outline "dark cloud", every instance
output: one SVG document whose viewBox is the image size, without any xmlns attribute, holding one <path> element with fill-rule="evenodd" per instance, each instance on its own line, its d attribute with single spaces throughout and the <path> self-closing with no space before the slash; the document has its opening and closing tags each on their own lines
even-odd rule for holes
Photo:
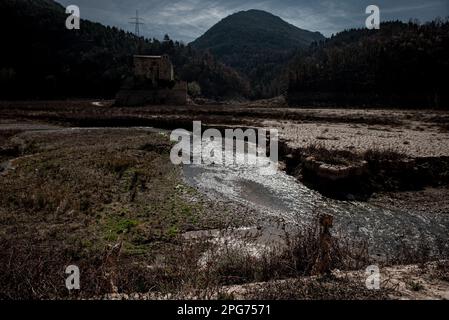
<svg viewBox="0 0 449 320">
<path fill-rule="evenodd" d="M 92 0 L 58 0 L 63 5 L 75 4 L 80 7 L 82 19 L 84 18 L 119 27 L 130 31 L 134 30 L 129 18 L 135 15 L 136 9 L 145 21 L 145 25 L 141 27 L 141 33 L 146 36 L 160 38 L 167 32 L 172 38 L 189 42 L 199 36 L 214 24 L 228 15 L 238 11 L 250 9 L 260 9 L 268 11 L 301 28 L 321 32 L 327 36 L 346 28 L 363 26 L 366 17 L 365 8 L 371 4 L 379 5 L 381 12 L 381 20 L 387 20 L 398 19 L 407 21 L 412 18 L 427 21 L 439 17 L 443 18 L 449 16 L 449 0 L 340 0 L 250 0 L 244 1 L 236 0 Z"/>
</svg>

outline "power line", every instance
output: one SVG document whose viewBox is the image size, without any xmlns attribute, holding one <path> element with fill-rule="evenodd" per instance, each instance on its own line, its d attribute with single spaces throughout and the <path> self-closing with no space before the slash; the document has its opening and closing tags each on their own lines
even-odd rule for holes
<svg viewBox="0 0 449 320">
<path fill-rule="evenodd" d="M 128 23 L 136 25 L 135 26 L 135 34 L 138 36 L 140 36 L 140 25 L 144 25 L 144 24 L 141 20 L 138 13 L 138 10 L 136 10 L 136 16 L 128 19 L 134 20 L 133 21 Z"/>
</svg>

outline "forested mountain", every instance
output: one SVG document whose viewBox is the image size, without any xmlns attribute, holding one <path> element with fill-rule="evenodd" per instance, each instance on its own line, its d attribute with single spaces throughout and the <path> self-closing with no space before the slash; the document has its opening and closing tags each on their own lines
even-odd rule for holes
<svg viewBox="0 0 449 320">
<path fill-rule="evenodd" d="M 312 32 L 298 28 L 286 22 L 273 14 L 259 10 L 249 10 L 235 13 L 223 19 L 212 27 L 203 35 L 191 43 L 193 47 L 204 50 L 208 50 L 221 61 L 237 70 L 250 79 L 255 97 L 269 97 L 279 93 L 282 72 L 282 68 L 294 55 L 294 51 L 299 48 L 307 48 L 312 42 L 324 40 L 324 36 L 317 32 Z"/>
<path fill-rule="evenodd" d="M 449 72 L 449 21 L 436 21 L 426 24 L 395 22 L 382 23 L 380 30 L 354 29 L 344 31 L 326 40 L 321 34 L 302 30 L 269 13 L 257 10 L 236 13 L 222 20 L 189 46 L 170 39 L 167 35 L 163 41 L 141 38 L 117 28 L 82 20 L 80 30 L 66 30 L 65 25 L 66 16 L 64 7 L 51 0 L 0 0 L 0 35 L 2 42 L 0 53 L 0 99 L 113 98 L 124 80 L 132 71 L 132 55 L 137 54 L 169 54 L 175 66 L 176 77 L 189 82 L 198 82 L 202 95 L 210 98 L 223 99 L 238 97 L 272 97 L 288 88 L 287 99 L 290 105 L 335 105 L 411 107 L 449 107 L 449 92 L 446 79 Z"/>
<path fill-rule="evenodd" d="M 93 97 L 111 98 L 115 95 L 125 77 L 129 75 L 132 69 L 132 55 L 137 53 L 144 54 L 169 54 L 175 66 L 175 73 L 183 80 L 199 82 L 203 95 L 213 98 L 224 98 L 238 96 L 249 96 L 249 84 L 232 69 L 217 61 L 209 54 L 199 52 L 186 45 L 170 40 L 168 36 L 162 41 L 141 38 L 113 27 L 108 27 L 82 19 L 80 30 L 66 30 L 65 25 L 66 15 L 63 7 L 51 0 L 0 0 L 0 35 L 3 43 L 0 52 L 0 99 L 11 99 Z"/>
<path fill-rule="evenodd" d="M 403 107 L 442 107 L 449 108 L 447 77 L 449 73 L 449 20 L 420 24 L 416 23 L 390 22 L 381 24 L 380 30 L 354 29 L 342 32 L 325 41 L 299 53 L 290 67 L 289 78 L 288 100 L 291 105 L 330 104 L 342 106 L 347 105 L 355 105 Z"/>
</svg>

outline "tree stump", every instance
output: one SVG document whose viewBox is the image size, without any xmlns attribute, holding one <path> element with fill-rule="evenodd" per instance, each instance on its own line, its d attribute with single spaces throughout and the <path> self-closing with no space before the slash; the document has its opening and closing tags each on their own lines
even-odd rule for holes
<svg viewBox="0 0 449 320">
<path fill-rule="evenodd" d="M 333 225 L 333 216 L 326 214 L 322 214 L 319 219 L 320 228 L 319 233 L 319 252 L 313 268 L 311 273 L 314 275 L 331 274 L 331 257 L 332 237 L 330 231 Z"/>
</svg>

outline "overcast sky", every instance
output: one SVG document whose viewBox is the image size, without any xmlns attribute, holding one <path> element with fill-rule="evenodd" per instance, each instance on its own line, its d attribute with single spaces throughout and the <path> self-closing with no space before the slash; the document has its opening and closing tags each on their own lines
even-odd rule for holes
<svg viewBox="0 0 449 320">
<path fill-rule="evenodd" d="M 189 42 L 201 35 L 209 28 L 220 20 L 228 15 L 241 10 L 256 9 L 266 10 L 301 28 L 313 31 L 319 31 L 327 36 L 347 28 L 364 26 L 366 17 L 365 10 L 367 5 L 374 4 L 379 5 L 381 12 L 381 20 L 399 19 L 407 21 L 411 18 L 416 18 L 422 21 L 428 21 L 438 17 L 449 17 L 449 0 L 303 0 L 142 0 L 57 0 L 65 6 L 70 4 L 79 5 L 82 18 L 121 28 L 130 31 L 134 31 L 134 26 L 128 23 L 137 10 L 145 23 L 141 28 L 141 34 L 148 37 L 161 38 L 166 32 L 174 39 Z"/>
</svg>

